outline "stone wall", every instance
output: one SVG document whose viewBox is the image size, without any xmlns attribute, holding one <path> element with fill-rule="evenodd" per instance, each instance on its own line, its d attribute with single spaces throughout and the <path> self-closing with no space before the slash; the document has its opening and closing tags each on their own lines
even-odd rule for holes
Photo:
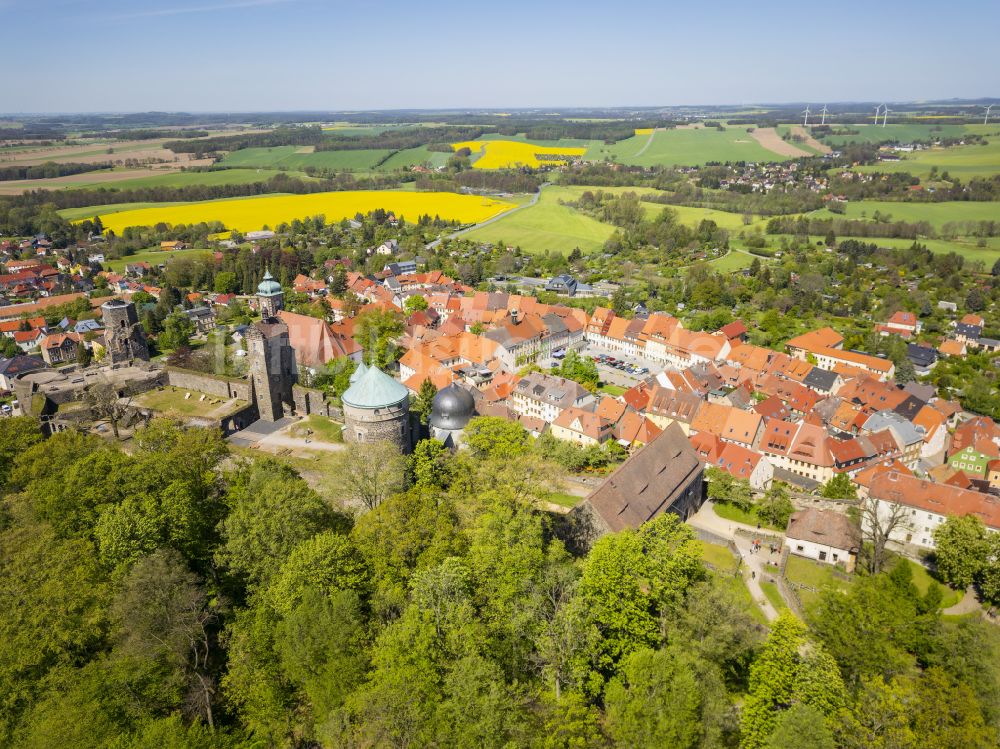
<svg viewBox="0 0 1000 749">
<path fill-rule="evenodd" d="M 165 370 L 167 375 L 167 384 L 183 389 L 194 390 L 211 395 L 228 399 L 233 398 L 250 402 L 251 398 L 250 385 L 248 381 L 240 379 L 228 378 L 222 376 L 169 367 Z"/>
<path fill-rule="evenodd" d="M 311 414 L 317 414 L 329 417 L 339 421 L 343 421 L 343 410 L 326 401 L 323 391 L 298 385 L 293 385 L 292 394 L 296 415 L 303 416 Z"/>
</svg>

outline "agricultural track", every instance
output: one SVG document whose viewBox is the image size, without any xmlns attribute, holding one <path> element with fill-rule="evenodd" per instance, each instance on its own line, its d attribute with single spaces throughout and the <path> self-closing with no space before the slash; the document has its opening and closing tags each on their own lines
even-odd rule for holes
<svg viewBox="0 0 1000 749">
<path fill-rule="evenodd" d="M 652 143 L 656 133 L 658 129 L 654 128 L 650 133 L 648 139 L 646 143 L 633 157 L 634 158 L 641 156 L 649 147 Z"/>
</svg>

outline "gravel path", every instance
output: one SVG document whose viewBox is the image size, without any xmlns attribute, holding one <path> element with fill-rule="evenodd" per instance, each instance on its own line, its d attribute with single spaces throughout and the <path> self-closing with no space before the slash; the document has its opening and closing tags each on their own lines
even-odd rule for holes
<svg viewBox="0 0 1000 749">
<path fill-rule="evenodd" d="M 634 158 L 641 156 L 649 147 L 652 143 L 656 133 L 658 129 L 654 128 L 650 134 L 648 139 L 646 143 L 633 157 Z"/>
</svg>

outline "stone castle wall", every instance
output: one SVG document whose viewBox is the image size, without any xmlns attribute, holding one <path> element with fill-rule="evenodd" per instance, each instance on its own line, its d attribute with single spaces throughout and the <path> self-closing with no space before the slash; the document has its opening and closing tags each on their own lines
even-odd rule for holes
<svg viewBox="0 0 1000 749">
<path fill-rule="evenodd" d="M 301 416 L 312 414 L 317 414 L 329 417 L 339 421 L 343 421 L 344 415 L 342 409 L 336 407 L 326 401 L 323 392 L 317 389 L 305 387 L 297 384 L 292 387 L 292 395 L 296 413 Z"/>
<path fill-rule="evenodd" d="M 228 399 L 233 398 L 249 402 L 251 399 L 250 384 L 247 380 L 229 378 L 190 370 L 184 370 L 173 368 L 166 368 L 167 384 L 180 388 L 194 390 L 211 395 Z"/>
</svg>

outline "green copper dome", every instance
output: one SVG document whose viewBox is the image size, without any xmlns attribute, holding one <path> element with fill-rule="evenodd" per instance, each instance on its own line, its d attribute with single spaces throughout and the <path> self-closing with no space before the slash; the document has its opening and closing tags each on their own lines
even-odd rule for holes
<svg viewBox="0 0 1000 749">
<path fill-rule="evenodd" d="M 362 362 L 357 365 L 357 366 L 354 372 L 350 375 L 349 381 L 352 385 L 360 379 L 367 371 L 367 366 Z"/>
<path fill-rule="evenodd" d="M 275 296 L 281 294 L 282 290 L 280 285 L 271 275 L 267 269 L 262 281 L 258 286 L 257 293 L 260 296 Z"/>
<path fill-rule="evenodd" d="M 342 400 L 345 404 L 356 408 L 371 409 L 393 406 L 409 398 L 409 392 L 406 387 L 373 365 L 368 368 L 347 390 L 342 396 Z"/>
</svg>

